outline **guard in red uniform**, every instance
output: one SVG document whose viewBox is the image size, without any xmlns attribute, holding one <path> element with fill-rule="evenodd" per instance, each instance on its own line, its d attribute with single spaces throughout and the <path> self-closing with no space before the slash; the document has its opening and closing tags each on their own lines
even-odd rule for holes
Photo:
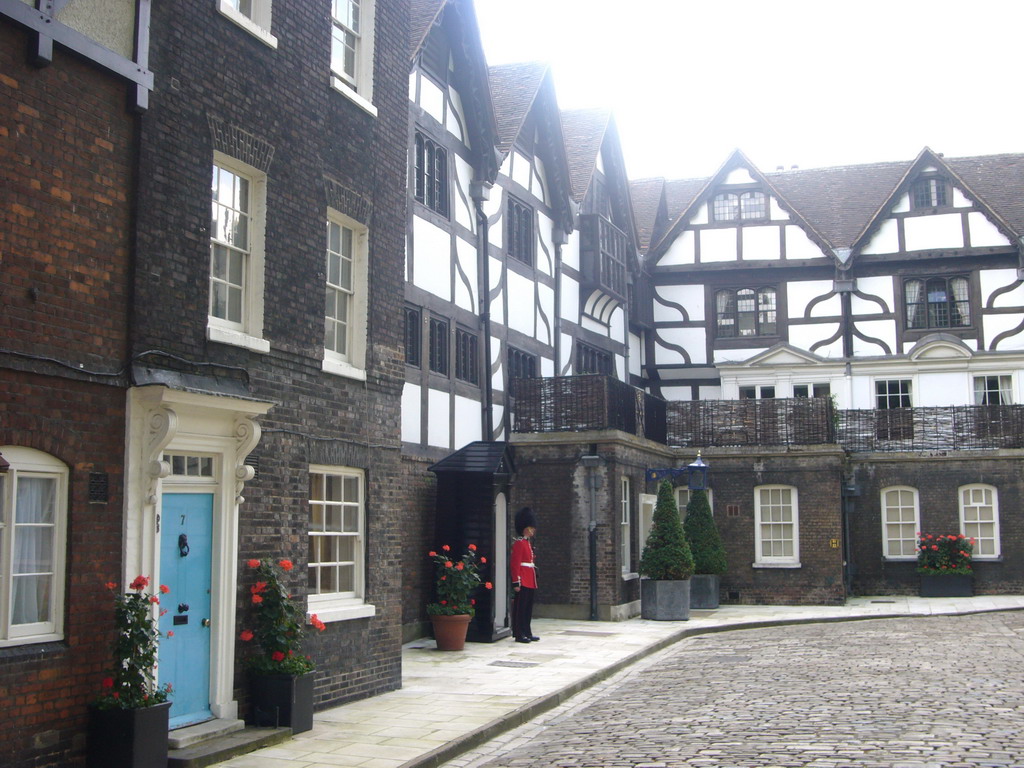
<svg viewBox="0 0 1024 768">
<path fill-rule="evenodd" d="M 531 624 L 534 597 L 537 587 L 537 579 L 533 551 L 530 540 L 536 532 L 537 522 L 534 512 L 530 507 L 524 507 L 515 515 L 515 525 L 517 537 L 514 541 L 511 554 L 511 575 L 515 594 L 512 607 L 512 632 L 516 643 L 527 643 L 541 639 L 532 633 Z"/>
</svg>

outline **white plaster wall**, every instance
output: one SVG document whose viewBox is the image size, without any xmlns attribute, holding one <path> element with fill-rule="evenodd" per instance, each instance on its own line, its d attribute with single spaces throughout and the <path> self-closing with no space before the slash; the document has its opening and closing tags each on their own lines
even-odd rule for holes
<svg viewBox="0 0 1024 768">
<path fill-rule="evenodd" d="M 965 372 L 922 372 L 918 376 L 912 388 L 912 402 L 915 407 L 929 407 L 973 404 L 973 393 L 971 389 L 971 376 Z"/>
<path fill-rule="evenodd" d="M 615 377 L 621 381 L 625 379 L 625 366 L 626 362 L 624 356 L 617 354 L 614 357 L 614 361 Z"/>
<path fill-rule="evenodd" d="M 506 359 L 505 348 L 501 339 L 491 336 L 491 364 L 489 370 L 492 376 L 492 386 L 495 391 L 504 391 L 504 363 Z"/>
<path fill-rule="evenodd" d="M 574 359 L 573 340 L 572 336 L 564 333 L 561 333 L 561 356 L 563 361 L 559 371 L 554 375 L 563 375 L 563 372 L 571 372 L 572 359 Z"/>
<path fill-rule="evenodd" d="M 700 230 L 701 263 L 737 261 L 737 228 L 725 228 L 723 229 L 710 229 Z"/>
<path fill-rule="evenodd" d="M 605 149 L 603 145 L 602 146 L 596 157 L 595 167 L 597 171 L 601 172 L 603 174 L 605 171 L 605 166 L 603 156 Z"/>
<path fill-rule="evenodd" d="M 891 209 L 891 212 L 897 213 L 898 212 L 906 212 L 910 211 L 910 198 L 908 193 L 904 193 Z"/>
<path fill-rule="evenodd" d="M 695 263 L 695 247 L 696 239 L 693 230 L 684 230 L 679 236 L 675 238 L 663 256 L 659 259 L 658 264 L 665 266 L 681 264 L 691 264 Z"/>
<path fill-rule="evenodd" d="M 455 277 L 455 304 L 474 313 L 478 311 L 476 298 L 478 289 L 477 251 L 472 243 L 456 236 L 456 246 L 459 268 Z"/>
<path fill-rule="evenodd" d="M 690 355 L 690 362 L 699 364 L 707 362 L 706 353 L 706 332 L 704 328 L 658 328 L 657 335 L 655 364 L 680 363 L 688 362 L 677 352 L 662 345 L 661 341 L 683 348 Z"/>
<path fill-rule="evenodd" d="M 621 307 L 613 311 L 609 325 L 609 337 L 617 341 L 625 341 L 625 332 L 624 313 Z"/>
<path fill-rule="evenodd" d="M 508 309 L 509 315 L 506 325 L 511 328 L 532 337 L 535 331 L 534 326 L 535 310 L 534 283 L 526 278 L 511 270 L 506 271 L 506 280 L 508 295 Z"/>
<path fill-rule="evenodd" d="M 708 224 L 709 220 L 709 207 L 707 203 L 702 203 L 695 211 L 687 224 L 694 225 Z"/>
<path fill-rule="evenodd" d="M 580 231 L 575 229 L 569 235 L 567 242 L 562 248 L 561 254 L 562 258 L 562 264 L 578 271 L 580 268 Z"/>
<path fill-rule="evenodd" d="M 667 387 L 663 386 L 661 389 L 661 394 L 663 398 L 669 401 L 691 401 L 691 387 Z"/>
<path fill-rule="evenodd" d="M 419 443 L 421 439 L 420 429 L 421 409 L 421 388 L 417 385 L 406 382 L 403 388 L 401 404 L 402 411 L 401 418 L 401 430 L 402 440 L 406 442 Z"/>
<path fill-rule="evenodd" d="M 953 187 L 952 202 L 953 207 L 960 208 L 971 207 L 972 203 L 963 193 L 960 189 Z"/>
<path fill-rule="evenodd" d="M 134 50 L 135 0 L 80 0 L 69 3 L 55 12 L 55 19 L 127 59 L 132 60 Z"/>
<path fill-rule="evenodd" d="M 850 388 L 852 398 L 850 403 L 847 407 L 853 409 L 874 409 L 876 406 L 874 378 L 870 376 L 860 375 L 851 377 Z M 912 398 L 914 393 L 912 389 Z"/>
<path fill-rule="evenodd" d="M 876 320 L 874 321 L 857 321 L 854 326 L 860 333 L 869 338 L 878 339 L 888 345 L 888 351 L 877 343 L 866 341 L 860 338 L 855 334 L 853 338 L 854 356 L 868 356 L 895 353 L 898 349 L 896 345 L 896 329 L 895 322 L 891 320 Z"/>
<path fill-rule="evenodd" d="M 894 290 L 892 278 L 887 276 L 879 276 L 875 277 L 857 277 L 856 286 L 858 291 L 867 295 L 881 299 L 886 305 L 888 311 L 892 311 L 894 307 Z M 882 311 L 876 302 L 864 300 L 853 294 L 851 298 L 851 310 L 854 316 L 862 314 L 876 314 Z"/>
<path fill-rule="evenodd" d="M 495 403 L 492 407 L 492 421 L 493 427 L 497 430 L 498 434 L 496 439 L 501 440 L 507 439 L 507 437 L 504 433 L 503 422 L 504 406 Z"/>
<path fill-rule="evenodd" d="M 785 240 L 786 244 L 785 255 L 787 259 L 806 259 L 821 258 L 825 256 L 821 248 L 810 239 L 801 227 L 794 225 L 787 225 L 785 229 Z"/>
<path fill-rule="evenodd" d="M 473 209 L 473 204 L 469 194 L 473 171 L 472 167 L 460 157 L 456 156 L 454 165 L 455 169 L 456 182 L 454 207 L 455 221 L 475 233 L 476 219 Z"/>
<path fill-rule="evenodd" d="M 788 309 L 790 318 L 804 318 L 807 312 L 807 306 L 814 300 L 831 292 L 833 287 L 832 281 L 828 280 L 808 281 L 791 282 L 787 284 Z M 813 308 L 811 317 L 823 317 L 841 314 L 841 301 L 838 295 L 834 295 L 828 299 L 818 304 Z"/>
<path fill-rule="evenodd" d="M 993 292 L 1006 286 L 1013 284 L 1017 280 L 1016 269 L 990 269 L 980 271 L 979 275 L 982 304 L 987 305 Z M 993 306 L 997 308 L 1004 308 L 1024 306 L 1024 284 L 1009 292 L 1002 294 L 995 299 Z"/>
<path fill-rule="evenodd" d="M 1020 325 L 1022 318 L 1018 313 L 1011 315 L 987 315 L 982 318 L 985 339 L 990 349 L 997 336 L 1005 332 L 1012 331 Z M 1019 350 L 1024 348 L 1024 334 L 1018 331 L 1015 335 L 1000 340 L 997 349 L 999 351 Z"/>
<path fill-rule="evenodd" d="M 499 324 L 504 325 L 506 321 L 505 317 L 504 302 L 505 298 L 504 293 L 504 289 L 495 291 L 502 283 L 502 277 L 504 273 L 504 266 L 501 261 L 493 257 L 489 257 L 489 278 L 491 285 L 491 297 L 490 301 L 491 317 L 492 321 Z"/>
<path fill-rule="evenodd" d="M 825 323 L 809 325 L 790 325 L 788 335 L 790 345 L 810 352 L 813 345 L 831 337 L 839 328 L 839 323 Z M 841 338 L 827 345 L 814 349 L 813 353 L 822 357 L 833 358 L 842 356 L 842 342 Z"/>
<path fill-rule="evenodd" d="M 413 216 L 414 249 L 413 284 L 447 301 L 452 301 L 451 288 L 451 245 L 449 233 L 420 217 Z"/>
<path fill-rule="evenodd" d="M 934 215 L 912 217 L 904 219 L 904 234 L 907 251 L 912 251 L 945 248 L 958 248 L 963 247 L 963 238 L 962 219 L 960 214 L 938 214 Z"/>
<path fill-rule="evenodd" d="M 536 339 L 552 347 L 554 338 L 554 320 L 555 316 L 554 291 L 552 287 L 539 283 L 536 287 L 536 294 L 538 302 L 536 322 Z"/>
<path fill-rule="evenodd" d="M 769 218 L 774 221 L 781 220 L 787 220 L 791 219 L 790 214 L 781 207 L 777 199 L 773 196 L 768 195 L 769 207 Z"/>
<path fill-rule="evenodd" d="M 688 314 L 690 320 L 697 321 L 704 320 L 704 288 L 699 285 L 660 285 L 654 287 L 655 295 L 667 301 L 682 306 Z M 677 308 L 665 306 L 656 300 L 653 305 L 653 318 L 655 322 L 672 322 L 683 321 L 687 319 Z"/>
<path fill-rule="evenodd" d="M 743 362 L 766 351 L 767 348 L 757 348 L 753 349 L 714 350 L 714 363 Z"/>
<path fill-rule="evenodd" d="M 754 183 L 755 179 L 751 175 L 748 169 L 744 168 L 737 168 L 730 171 L 730 172 L 722 183 L 726 185 L 735 184 L 743 184 Z"/>
<path fill-rule="evenodd" d="M 491 199 L 485 202 L 484 207 L 484 211 L 488 218 L 487 238 L 490 244 L 500 250 L 503 246 L 503 235 L 504 231 L 503 216 L 501 212 L 501 207 L 502 189 L 496 186 L 490 192 Z"/>
<path fill-rule="evenodd" d="M 608 327 L 601 324 L 588 315 L 584 315 L 581 319 L 580 323 L 581 327 L 603 337 L 609 336 Z"/>
<path fill-rule="evenodd" d="M 432 389 L 428 391 L 428 432 L 427 441 L 429 445 L 447 448 L 450 444 L 449 424 L 450 418 L 450 398 L 447 392 Z"/>
<path fill-rule="evenodd" d="M 511 179 L 529 191 L 530 188 L 532 171 L 532 167 L 527 157 L 515 150 L 510 153 L 513 157 L 511 172 Z"/>
<path fill-rule="evenodd" d="M 561 317 L 572 322 L 579 322 L 579 293 L 580 289 L 579 284 L 575 279 L 567 276 L 563 273 L 561 276 L 561 286 L 560 307 Z"/>
<path fill-rule="evenodd" d="M 743 261 L 766 260 L 777 260 L 781 258 L 781 238 L 779 226 L 749 226 L 740 228 L 743 245 Z"/>
<path fill-rule="evenodd" d="M 547 192 L 547 177 L 543 162 L 540 157 L 533 157 L 534 164 L 529 187 L 530 192 L 536 196 L 541 202 L 546 203 L 548 199 Z"/>
<path fill-rule="evenodd" d="M 420 77 L 420 95 L 419 106 L 422 108 L 439 123 L 444 124 L 444 93 L 430 78 L 424 77 Z"/>
<path fill-rule="evenodd" d="M 867 254 L 895 253 L 899 251 L 898 222 L 894 219 L 885 219 L 864 247 L 861 252 Z"/>
<path fill-rule="evenodd" d="M 720 386 L 700 386 L 698 390 L 699 399 L 705 400 L 710 399 L 723 399 L 723 394 Z"/>
<path fill-rule="evenodd" d="M 481 410 L 481 405 L 479 401 L 459 396 L 455 397 L 454 449 L 457 450 L 469 443 L 482 439 Z"/>
<path fill-rule="evenodd" d="M 465 114 L 460 95 L 456 89 L 449 87 L 450 104 L 446 119 L 446 127 L 449 132 L 463 143 L 468 145 L 462 127 L 465 121 Z"/>
<path fill-rule="evenodd" d="M 636 334 L 630 333 L 628 337 L 629 361 L 629 370 L 630 374 L 638 376 L 642 374 L 642 365 L 643 361 L 642 354 L 642 345 L 640 337 Z"/>
<path fill-rule="evenodd" d="M 512 168 L 512 153 L 508 153 L 510 154 L 506 155 L 499 169 L 499 173 L 511 178 Z"/>
<path fill-rule="evenodd" d="M 980 247 L 1010 245 L 1009 241 L 998 229 L 994 224 L 987 219 L 982 212 L 970 212 L 968 216 L 970 239 L 972 247 Z"/>
<path fill-rule="evenodd" d="M 538 271 L 546 275 L 554 275 L 554 264 L 555 246 L 553 240 L 553 220 L 542 211 L 537 211 L 539 246 L 536 250 L 535 265 Z"/>
<path fill-rule="evenodd" d="M 554 362 L 553 358 L 541 356 L 540 361 L 540 375 L 543 377 L 551 377 L 555 375 L 554 370 Z"/>
</svg>

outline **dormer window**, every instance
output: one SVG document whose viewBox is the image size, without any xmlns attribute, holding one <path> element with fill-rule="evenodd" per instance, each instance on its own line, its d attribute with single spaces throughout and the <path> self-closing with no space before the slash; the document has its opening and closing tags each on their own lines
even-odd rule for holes
<svg viewBox="0 0 1024 768">
<path fill-rule="evenodd" d="M 924 177 L 914 182 L 911 193 L 912 209 L 922 209 L 944 207 L 949 204 L 949 186 L 946 180 L 940 177 Z"/>
<path fill-rule="evenodd" d="M 715 196 L 713 202 L 713 217 L 715 221 L 720 222 L 743 220 L 741 221 L 759 220 L 767 218 L 767 199 L 765 194 L 758 190 L 751 190 L 738 192 L 722 192 Z"/>
</svg>

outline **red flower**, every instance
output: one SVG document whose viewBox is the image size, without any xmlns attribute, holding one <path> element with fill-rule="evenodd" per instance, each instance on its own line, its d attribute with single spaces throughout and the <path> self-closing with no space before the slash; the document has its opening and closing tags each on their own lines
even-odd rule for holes
<svg viewBox="0 0 1024 768">
<path fill-rule="evenodd" d="M 435 551 L 431 551 L 428 553 L 429 557 L 435 557 L 437 556 L 437 552 Z"/>
<path fill-rule="evenodd" d="M 931 549 L 934 551 L 936 551 L 940 548 L 936 545 L 931 545 Z"/>
<path fill-rule="evenodd" d="M 115 691 L 112 695 L 114 699 L 119 699 L 120 697 L 120 693 Z"/>
<path fill-rule="evenodd" d="M 130 589 L 138 591 L 146 588 L 149 584 L 149 580 L 146 576 L 139 575 L 132 581 L 130 585 Z"/>
<path fill-rule="evenodd" d="M 474 553 L 477 549 L 476 545 L 475 544 L 471 544 L 467 546 L 469 551 L 474 551 Z"/>
<path fill-rule="evenodd" d="M 252 631 L 246 629 L 241 632 L 239 636 L 243 642 L 248 642 L 252 640 L 254 636 Z"/>
<path fill-rule="evenodd" d="M 446 561 L 445 564 L 445 568 L 452 568 L 453 566 L 454 565 L 450 562 L 452 561 Z"/>
<path fill-rule="evenodd" d="M 474 605 L 474 607 L 476 603 L 475 599 L 471 599 L 470 601 L 471 605 Z"/>
<path fill-rule="evenodd" d="M 312 614 L 310 617 L 310 624 L 319 631 L 325 631 L 326 626 L 323 622 L 319 620 L 317 614 Z"/>
<path fill-rule="evenodd" d="M 118 585 L 114 582 L 107 582 L 105 585 L 107 589 L 112 590 L 116 589 Z"/>
<path fill-rule="evenodd" d="M 456 564 L 455 568 L 459 571 L 464 570 L 465 564 L 461 561 L 460 561 Z"/>
<path fill-rule="evenodd" d="M 447 605 L 447 601 L 445 600 L 441 600 L 440 603 L 442 605 Z"/>
<path fill-rule="evenodd" d="M 174 636 L 174 631 L 172 630 L 173 631 L 168 631 L 166 635 L 169 638 Z"/>
<path fill-rule="evenodd" d="M 267 582 L 263 581 L 257 581 L 251 588 L 251 594 L 260 594 L 264 592 L 267 586 Z"/>
<path fill-rule="evenodd" d="M 293 563 L 287 559 L 283 559 L 279 561 L 279 565 L 285 572 L 289 571 L 293 569 Z"/>
<path fill-rule="evenodd" d="M 259 567 L 260 563 L 259 559 L 249 559 L 247 562 L 247 566 L 252 569 L 255 569 Z"/>
<path fill-rule="evenodd" d="M 261 603 L 262 603 L 263 599 L 260 595 L 256 594 L 252 594 L 252 604 L 256 604 L 257 605 Z"/>
<path fill-rule="evenodd" d="M 446 552 L 450 551 L 450 546 L 446 544 L 442 546 L 442 550 Z"/>
<path fill-rule="evenodd" d="M 102 688 L 107 689 L 111 689 L 114 685 L 114 681 L 112 677 L 105 677 L 101 682 Z"/>
<path fill-rule="evenodd" d="M 170 588 L 168 586 L 161 584 L 159 587 L 159 591 L 163 594 L 167 594 L 170 592 Z"/>
<path fill-rule="evenodd" d="M 480 560 L 481 564 L 486 564 L 487 562 L 487 561 L 486 557 L 481 557 Z"/>
<path fill-rule="evenodd" d="M 153 595 L 149 598 L 151 603 L 155 604 L 159 604 L 160 601 L 158 596 Z"/>
<path fill-rule="evenodd" d="M 278 662 L 282 662 L 285 658 L 285 654 L 280 651 L 274 651 L 271 657 L 273 661 Z"/>
<path fill-rule="evenodd" d="M 493 584 L 489 581 L 484 584 L 485 588 L 489 590 L 493 588 Z"/>
</svg>

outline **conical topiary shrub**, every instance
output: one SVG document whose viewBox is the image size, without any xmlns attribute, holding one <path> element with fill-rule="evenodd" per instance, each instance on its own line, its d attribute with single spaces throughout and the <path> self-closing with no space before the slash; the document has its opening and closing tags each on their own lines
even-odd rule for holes
<svg viewBox="0 0 1024 768">
<path fill-rule="evenodd" d="M 727 561 L 723 544 L 712 515 L 707 495 L 704 490 L 693 490 L 686 508 L 686 516 L 683 525 L 684 534 L 693 556 L 695 574 L 721 574 L 727 571 Z"/>
<path fill-rule="evenodd" d="M 668 481 L 663 481 L 659 486 L 657 502 L 653 516 L 652 528 L 645 545 L 639 565 L 639 574 L 654 580 L 685 580 L 690 578 L 694 572 L 694 559 L 684 534 L 672 488 Z"/>
</svg>

